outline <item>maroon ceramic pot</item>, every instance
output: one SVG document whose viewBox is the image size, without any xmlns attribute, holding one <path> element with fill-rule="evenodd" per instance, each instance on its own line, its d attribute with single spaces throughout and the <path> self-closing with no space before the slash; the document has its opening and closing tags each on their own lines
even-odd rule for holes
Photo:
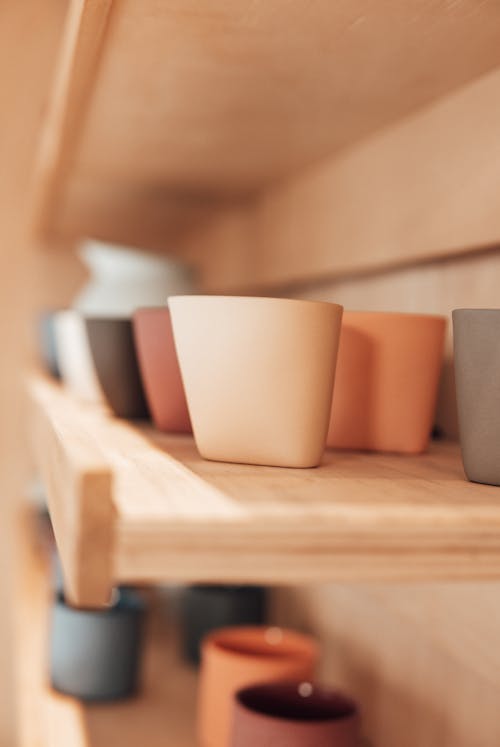
<svg viewBox="0 0 500 747">
<path fill-rule="evenodd" d="M 157 428 L 167 432 L 192 432 L 188 409 L 174 342 L 169 309 L 161 308 L 146 308 L 136 311 L 133 316 L 133 326 L 135 343 L 144 390 L 153 419 Z"/>
<path fill-rule="evenodd" d="M 268 683 L 248 687 L 241 690 L 235 696 L 231 747 L 324 747 L 358 747 L 360 738 L 359 727 L 359 712 L 356 703 L 349 697 L 336 690 L 313 683 L 294 681 L 296 682 Z"/>
</svg>

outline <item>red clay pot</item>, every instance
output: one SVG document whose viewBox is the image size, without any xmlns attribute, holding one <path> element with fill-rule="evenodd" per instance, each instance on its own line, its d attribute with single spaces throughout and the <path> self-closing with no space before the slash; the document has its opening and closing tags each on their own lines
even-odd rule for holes
<svg viewBox="0 0 500 747">
<path fill-rule="evenodd" d="M 267 683 L 242 689 L 235 695 L 231 747 L 359 747 L 359 715 L 356 703 L 350 698 L 336 690 L 304 681 L 283 683 Z"/>
<path fill-rule="evenodd" d="M 165 308 L 144 308 L 136 311 L 133 316 L 134 337 L 143 385 L 154 423 L 158 429 L 168 432 L 192 432 L 191 424 L 174 342 L 169 310 Z"/>
</svg>

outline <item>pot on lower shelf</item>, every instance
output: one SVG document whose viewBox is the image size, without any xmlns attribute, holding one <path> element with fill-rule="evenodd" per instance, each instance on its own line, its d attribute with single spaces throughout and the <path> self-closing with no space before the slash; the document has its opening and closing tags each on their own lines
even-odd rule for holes
<svg viewBox="0 0 500 747">
<path fill-rule="evenodd" d="M 52 686 L 58 691 L 85 701 L 105 701 L 129 697 L 137 691 L 140 662 L 142 631 L 145 606 L 139 595 L 130 589 L 120 589 L 112 605 L 102 609 L 79 609 L 71 606 L 66 602 L 62 593 L 57 594 L 52 611 L 50 650 L 50 673 Z"/>
<path fill-rule="evenodd" d="M 213 630 L 230 626 L 245 625 L 259 625 L 265 623 L 267 595 L 265 587 L 249 586 L 198 585 L 182 589 L 180 601 L 181 609 L 181 632 L 184 657 L 193 664 L 199 664 L 200 658 L 200 650 L 202 639 Z"/>
<path fill-rule="evenodd" d="M 500 316 L 500 309 L 459 309 L 453 311 L 453 322 L 456 392 L 461 446 L 463 462 L 466 475 L 470 481 L 494 485 L 500 485 Z"/>
<path fill-rule="evenodd" d="M 213 632 L 204 639 L 202 646 L 202 665 L 200 674 L 197 728 L 201 747 L 230 747 L 233 701 L 235 693 L 243 687 L 260 682 L 298 679 L 309 680 L 313 678 L 318 658 L 318 646 L 313 638 L 293 631 L 280 628 L 251 626 L 227 628 Z"/>
<path fill-rule="evenodd" d="M 360 747 L 360 721 L 357 705 L 351 698 L 337 690 L 310 682 L 297 680 L 293 682 L 269 683 L 259 684 L 240 690 L 235 696 L 232 733 L 230 747 L 255 747 L 259 745 L 286 745 L 286 747 Z"/>
<path fill-rule="evenodd" d="M 169 298 L 175 341 L 197 446 L 202 456 L 210 460 L 288 467 L 312 467 L 319 465 L 324 449 L 329 417 L 342 312 L 342 306 L 329 303 L 270 298 L 199 296 L 179 296 Z"/>
</svg>

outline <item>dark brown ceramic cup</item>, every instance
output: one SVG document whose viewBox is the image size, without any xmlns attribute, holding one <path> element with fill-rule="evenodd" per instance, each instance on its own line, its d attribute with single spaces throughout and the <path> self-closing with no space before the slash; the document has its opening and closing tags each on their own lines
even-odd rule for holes
<svg viewBox="0 0 500 747">
<path fill-rule="evenodd" d="M 131 320 L 114 318 L 87 318 L 85 321 L 89 344 L 94 364 L 96 374 L 104 396 L 115 415 L 124 418 L 148 418 L 148 410 L 141 382 L 133 338 Z"/>
<path fill-rule="evenodd" d="M 453 311 L 453 322 L 456 392 L 461 446 L 463 462 L 466 475 L 470 481 L 500 486 L 500 309 L 459 309 Z"/>
<path fill-rule="evenodd" d="M 327 747 L 358 747 L 360 738 L 359 729 L 359 713 L 356 703 L 350 698 L 336 690 L 312 683 L 295 681 L 296 682 L 268 683 L 251 686 L 241 690 L 235 695 L 233 727 L 231 747 Z"/>
<path fill-rule="evenodd" d="M 167 308 L 144 308 L 136 311 L 133 316 L 133 331 L 139 366 L 145 393 L 153 419 L 157 428 L 167 432 L 192 432 L 191 424 L 174 342 L 170 313 Z"/>
</svg>

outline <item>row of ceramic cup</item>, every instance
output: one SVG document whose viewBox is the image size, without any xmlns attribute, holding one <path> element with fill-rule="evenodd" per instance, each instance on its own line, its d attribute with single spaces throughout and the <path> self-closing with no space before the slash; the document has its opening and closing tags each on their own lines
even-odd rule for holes
<svg viewBox="0 0 500 747">
<path fill-rule="evenodd" d="M 349 696 L 314 681 L 320 654 L 317 642 L 309 636 L 287 629 L 262 626 L 240 626 L 220 629 L 209 633 L 202 642 L 202 657 L 198 697 L 197 727 L 199 742 L 203 747 L 254 747 L 258 744 L 283 745 L 290 747 L 358 747 L 360 726 L 359 707 Z M 140 665 L 141 642 L 146 604 L 137 593 L 129 589 L 119 589 L 108 608 L 101 610 L 76 609 L 67 604 L 62 593 L 58 593 L 53 607 L 50 657 L 52 686 L 59 691 L 89 701 L 117 699 L 132 695 L 137 689 Z"/>
<path fill-rule="evenodd" d="M 284 299 L 202 296 L 170 297 L 169 308 L 138 309 L 131 319 L 86 318 L 74 311 L 65 311 L 45 319 L 46 350 L 50 350 L 50 330 L 53 323 L 57 363 L 65 383 L 78 396 L 86 400 L 104 398 L 119 417 L 145 417 L 148 407 L 158 429 L 181 433 L 193 429 L 199 452 L 206 458 L 225 461 L 309 468 L 319 463 L 325 446 L 418 454 L 426 448 L 432 428 L 441 366 L 446 322 L 443 317 L 393 313 L 345 312 L 338 304 Z"/>
</svg>

